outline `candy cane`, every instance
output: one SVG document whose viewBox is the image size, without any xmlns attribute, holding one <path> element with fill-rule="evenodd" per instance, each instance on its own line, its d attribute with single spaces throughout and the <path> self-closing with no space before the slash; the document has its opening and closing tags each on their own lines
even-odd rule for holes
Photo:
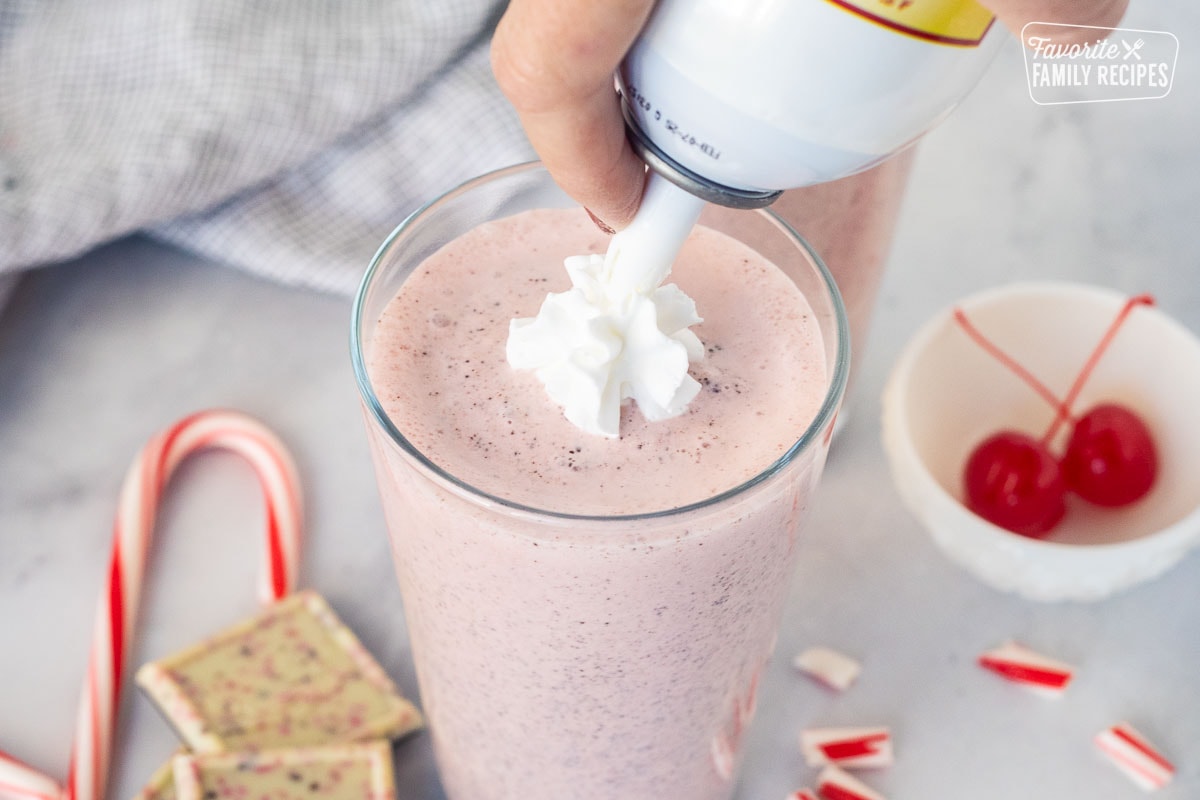
<svg viewBox="0 0 1200 800">
<path fill-rule="evenodd" d="M 79 708 L 67 784 L 63 791 L 50 779 L 13 758 L 0 754 L 0 779 L 9 779 L 0 789 L 27 798 L 78 800 L 103 800 L 127 651 L 131 645 L 146 558 L 159 505 L 166 485 L 174 471 L 187 456 L 202 449 L 219 448 L 233 451 L 248 460 L 257 473 L 265 500 L 267 523 L 259 596 L 265 604 L 286 596 L 294 588 L 299 552 L 301 502 L 295 468 L 285 447 L 272 432 L 255 420 L 235 411 L 211 410 L 192 414 L 152 437 L 125 475 L 116 516 L 111 556 L 95 620 L 92 645 Z"/>
<path fill-rule="evenodd" d="M 62 794 L 62 788 L 57 782 L 5 752 L 0 751 L 0 795 L 10 795 L 37 800 L 58 800 Z"/>
</svg>

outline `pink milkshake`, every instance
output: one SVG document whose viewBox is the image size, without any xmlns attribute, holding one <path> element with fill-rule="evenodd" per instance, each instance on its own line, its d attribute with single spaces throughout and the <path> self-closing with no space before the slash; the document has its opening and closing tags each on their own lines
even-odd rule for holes
<svg viewBox="0 0 1200 800">
<path fill-rule="evenodd" d="M 356 309 L 355 359 L 420 685 L 445 789 L 453 800 L 656 800 L 677 797 L 722 800 L 732 796 L 741 740 L 754 710 L 758 676 L 770 654 L 805 512 L 823 465 L 829 431 L 846 377 L 844 318 L 824 272 L 787 229 L 762 212 L 748 212 L 734 236 L 698 229 L 677 259 L 670 280 L 694 298 L 704 322 L 694 328 L 707 354 L 690 372 L 704 388 L 682 416 L 651 424 L 627 406 L 618 440 L 592 436 L 569 424 L 533 376 L 509 368 L 503 351 L 510 318 L 533 316 L 547 292 L 566 289 L 564 256 L 603 251 L 607 243 L 580 209 L 521 210 L 564 203 L 540 168 L 524 167 L 487 177 L 433 204 L 384 245 L 363 286 Z M 769 250 L 779 267 L 755 251 Z"/>
</svg>

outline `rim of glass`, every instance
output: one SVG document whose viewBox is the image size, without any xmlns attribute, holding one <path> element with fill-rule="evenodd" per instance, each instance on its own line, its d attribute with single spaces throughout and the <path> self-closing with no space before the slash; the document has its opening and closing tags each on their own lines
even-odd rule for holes
<svg viewBox="0 0 1200 800">
<path fill-rule="evenodd" d="M 368 290 L 392 245 L 439 208 L 482 184 L 490 183 L 516 174 L 546 170 L 540 162 L 533 161 L 494 170 L 464 182 L 423 205 L 408 216 L 390 233 L 373 256 L 356 292 L 351 315 L 351 359 L 359 392 L 373 419 L 387 434 L 392 443 L 414 459 L 425 469 L 473 498 L 514 511 L 551 519 L 600 522 L 627 522 L 676 516 L 718 505 L 755 487 L 782 471 L 799 456 L 832 420 L 848 382 L 850 351 L 848 318 L 840 292 L 823 260 L 794 228 L 769 208 L 748 212 L 765 215 L 810 258 L 830 296 L 838 339 L 831 378 L 818 412 L 795 443 L 765 469 L 743 482 L 703 500 L 667 509 L 623 515 L 594 515 L 559 512 L 522 504 L 482 490 L 462 480 L 434 462 L 411 443 L 395 426 L 383 408 L 374 390 L 366 366 L 361 333 Z"/>
</svg>

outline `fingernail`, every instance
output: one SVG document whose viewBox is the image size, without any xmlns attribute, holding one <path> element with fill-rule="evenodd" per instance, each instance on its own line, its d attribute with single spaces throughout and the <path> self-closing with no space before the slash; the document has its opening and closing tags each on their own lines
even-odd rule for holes
<svg viewBox="0 0 1200 800">
<path fill-rule="evenodd" d="M 591 211 L 585 208 L 584 209 L 594 224 L 603 232 L 610 235 L 615 234 L 616 230 L 603 221 Z"/>
</svg>

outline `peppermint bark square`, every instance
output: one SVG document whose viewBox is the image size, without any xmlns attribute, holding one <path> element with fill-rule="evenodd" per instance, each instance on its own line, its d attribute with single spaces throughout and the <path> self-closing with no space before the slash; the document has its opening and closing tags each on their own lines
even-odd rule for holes
<svg viewBox="0 0 1200 800">
<path fill-rule="evenodd" d="M 404 735 L 422 726 L 421 714 L 398 691 L 379 665 L 318 594 L 303 591 L 270 606 L 256 616 L 178 654 L 141 667 L 135 682 L 155 703 L 194 753 L 213 753 L 338 743 Z"/>
<path fill-rule="evenodd" d="M 132 800 L 177 800 L 173 774 L 173 758 L 159 767 L 139 792 Z"/>
<path fill-rule="evenodd" d="M 269 798 L 273 800 L 394 800 L 395 794 L 391 750 L 387 740 L 366 743 L 271 750 L 251 752 L 177 756 L 173 762 L 175 783 L 178 800 L 250 800 L 254 798 Z"/>
</svg>

